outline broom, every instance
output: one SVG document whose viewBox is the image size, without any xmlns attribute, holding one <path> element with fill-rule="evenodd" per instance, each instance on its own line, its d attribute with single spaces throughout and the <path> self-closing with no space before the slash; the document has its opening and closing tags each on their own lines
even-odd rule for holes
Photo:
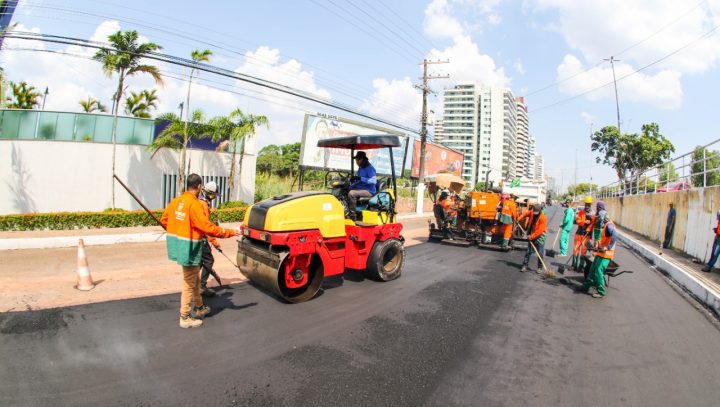
<svg viewBox="0 0 720 407">
<path fill-rule="evenodd" d="M 528 239 L 528 242 L 531 246 L 535 252 L 543 268 L 543 276 L 546 278 L 554 278 L 556 277 L 554 271 L 548 269 L 543 259 L 535 245 L 533 244 L 531 240 Z M 517 225 L 525 234 L 529 236 L 525 230 L 521 225 Z"/>
<path fill-rule="evenodd" d="M 546 251 L 546 255 L 549 257 L 555 258 L 557 254 L 556 250 L 555 252 L 555 247 L 562 229 L 560 227 L 557 231 L 556 236 L 553 242 L 552 248 Z"/>
</svg>

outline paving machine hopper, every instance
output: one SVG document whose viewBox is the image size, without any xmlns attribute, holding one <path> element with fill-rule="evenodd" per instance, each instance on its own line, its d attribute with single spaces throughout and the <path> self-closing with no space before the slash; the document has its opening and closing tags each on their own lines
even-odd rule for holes
<svg viewBox="0 0 720 407">
<path fill-rule="evenodd" d="M 296 303 L 311 299 L 316 295 L 326 277 L 343 274 L 346 269 L 363 272 L 369 277 L 381 281 L 394 280 L 401 275 L 405 257 L 404 240 L 401 235 L 402 225 L 396 222 L 395 202 L 396 186 L 392 148 L 402 146 L 399 137 L 392 135 L 372 135 L 340 137 L 318 141 L 318 147 L 348 149 L 353 157 L 355 150 L 387 148 L 390 153 L 392 175 L 388 184 L 380 187 L 373 197 L 359 199 L 357 207 L 348 209 L 347 198 L 337 191 L 348 191 L 349 180 L 354 178 L 354 161 L 347 176 L 334 179 L 330 184 L 331 192 L 294 192 L 277 196 L 257 203 L 248 209 L 242 226 L 237 259 L 240 271 L 255 284 L 289 302 Z"/>
</svg>

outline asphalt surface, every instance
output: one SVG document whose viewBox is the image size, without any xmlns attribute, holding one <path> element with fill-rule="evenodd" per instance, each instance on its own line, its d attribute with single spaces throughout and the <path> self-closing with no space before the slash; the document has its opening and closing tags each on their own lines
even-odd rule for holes
<svg viewBox="0 0 720 407">
<path fill-rule="evenodd" d="M 287 305 L 249 285 L 238 285 L 223 291 L 208 303 L 215 310 L 201 329 L 183 330 L 178 327 L 179 294 L 39 311 L 0 314 L 0 405 L 218 405 L 343 406 L 347 405 L 558 406 L 716 406 L 720 391 L 720 333 L 711 317 L 627 249 L 619 248 L 616 259 L 622 268 L 635 271 L 612 280 L 606 298 L 598 300 L 574 291 L 582 276 L 572 273 L 558 280 L 546 280 L 534 273 L 518 273 L 523 252 L 502 253 L 428 243 L 409 248 L 403 276 L 394 282 L 379 283 L 348 273 L 344 281 L 330 281 L 320 296 L 303 304 Z M 550 209 L 553 229 L 561 219 Z"/>
</svg>

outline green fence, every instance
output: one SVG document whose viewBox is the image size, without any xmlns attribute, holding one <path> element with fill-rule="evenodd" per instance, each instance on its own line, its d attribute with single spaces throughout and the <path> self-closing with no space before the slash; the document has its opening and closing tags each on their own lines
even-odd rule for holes
<svg viewBox="0 0 720 407">
<path fill-rule="evenodd" d="M 113 117 L 108 115 L 43 111 L 33 110 L 8 110 L 2 109 L 0 113 L 0 139 L 24 139 L 79 141 L 98 142 L 112 142 L 112 135 Z M 148 145 L 152 143 L 155 127 L 154 120 L 125 117 L 118 117 L 116 143 Z"/>
</svg>

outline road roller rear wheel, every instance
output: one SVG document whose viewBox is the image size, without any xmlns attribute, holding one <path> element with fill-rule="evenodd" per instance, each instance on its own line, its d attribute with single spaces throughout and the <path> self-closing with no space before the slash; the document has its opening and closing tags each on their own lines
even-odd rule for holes
<svg viewBox="0 0 720 407">
<path fill-rule="evenodd" d="M 376 242 L 368 259 L 366 272 L 369 277 L 381 281 L 390 281 L 398 278 L 401 274 L 404 265 L 405 255 L 404 245 L 398 239 L 389 239 L 383 242 Z"/>
<path fill-rule="evenodd" d="M 278 287 L 280 291 L 280 296 L 287 301 L 293 303 L 298 303 L 312 299 L 317 293 L 321 287 L 324 275 L 322 260 L 317 256 L 308 254 L 297 256 L 289 256 L 284 259 L 278 271 L 277 278 Z"/>
</svg>

